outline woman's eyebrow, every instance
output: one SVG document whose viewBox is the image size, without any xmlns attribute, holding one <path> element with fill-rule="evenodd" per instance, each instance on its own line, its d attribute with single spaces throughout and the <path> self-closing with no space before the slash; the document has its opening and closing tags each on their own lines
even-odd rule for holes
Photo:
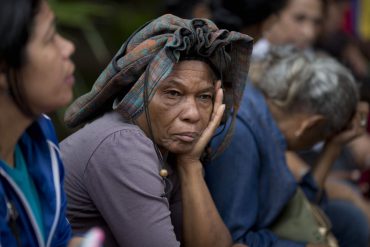
<svg viewBox="0 0 370 247">
<path fill-rule="evenodd" d="M 174 86 L 183 87 L 187 84 L 180 79 L 176 78 L 169 78 L 164 81 L 163 82 L 163 86 Z"/>
<path fill-rule="evenodd" d="M 49 23 L 45 33 L 45 36 L 49 36 L 51 32 L 52 33 L 55 29 L 56 23 L 57 21 L 55 16 L 54 15 L 52 19 Z"/>
</svg>

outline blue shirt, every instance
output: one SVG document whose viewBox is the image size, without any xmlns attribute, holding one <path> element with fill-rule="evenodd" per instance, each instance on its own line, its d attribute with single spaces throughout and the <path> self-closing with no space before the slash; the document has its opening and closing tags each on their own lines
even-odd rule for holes
<svg viewBox="0 0 370 247">
<path fill-rule="evenodd" d="M 22 135 L 18 143 L 23 155 L 30 176 L 37 190 L 40 202 L 42 206 L 42 223 L 44 227 L 43 235 L 37 225 L 33 212 L 20 188 L 14 180 L 7 172 L 5 167 L 7 166 L 4 161 L 0 160 L 0 246 L 13 247 L 17 246 L 17 241 L 11 226 L 15 221 L 19 235 L 19 239 L 21 246 L 34 247 L 65 247 L 71 237 L 71 229 L 65 215 L 66 207 L 66 200 L 63 183 L 64 177 L 64 169 L 59 154 L 59 150 L 55 133 L 52 123 L 46 116 L 41 116 L 38 120 L 33 123 Z M 12 213 L 16 210 L 16 214 Z"/>
<path fill-rule="evenodd" d="M 285 160 L 286 142 L 284 137 L 278 128 L 269 110 L 264 97 L 252 84 L 247 84 L 243 97 L 240 109 L 237 116 L 234 135 L 229 146 L 222 154 L 205 166 L 205 178 L 213 198 L 221 216 L 229 229 L 235 242 L 246 244 L 250 247 L 256 247 L 279 246 L 283 247 L 304 246 L 304 244 L 280 239 L 268 229 L 293 195 L 298 185 L 288 168 Z M 313 198 L 317 188 L 313 181 L 312 176 L 308 175 L 303 180 L 302 187 L 309 198 Z M 222 140 L 223 136 L 219 134 L 212 142 L 212 148 L 217 147 Z"/>
<path fill-rule="evenodd" d="M 9 166 L 3 166 L 9 175 L 19 187 L 26 199 L 31 208 L 32 211 L 35 217 L 36 222 L 44 238 L 44 232 L 42 220 L 42 211 L 38 194 L 37 190 L 29 173 L 21 149 L 17 144 L 15 151 L 15 165 L 14 169 Z"/>
</svg>

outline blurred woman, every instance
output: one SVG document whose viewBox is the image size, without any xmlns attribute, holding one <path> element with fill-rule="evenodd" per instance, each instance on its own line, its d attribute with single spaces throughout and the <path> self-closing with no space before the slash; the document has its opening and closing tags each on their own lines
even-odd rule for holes
<svg viewBox="0 0 370 247">
<path fill-rule="evenodd" d="M 69 103 L 72 98 L 72 93 L 74 65 L 70 59 L 71 54 L 75 51 L 73 44 L 59 35 L 55 29 L 55 18 L 47 3 L 42 0 L 1 0 L 0 5 L 0 95 L 0 200 L 0 246 L 66 246 L 71 236 L 71 229 L 65 215 L 66 205 L 66 200 L 63 188 L 63 179 L 64 173 L 59 154 L 58 144 L 51 121 L 44 113 L 51 112 Z"/>
<path fill-rule="evenodd" d="M 273 23 L 265 32 L 263 36 L 264 38 L 257 42 L 253 50 L 253 57 L 260 58 L 265 56 L 269 49 L 270 45 L 292 45 L 300 49 L 306 49 L 311 48 L 320 32 L 322 23 L 324 20 L 324 16 L 327 6 L 327 0 L 285 0 L 279 11 L 269 17 L 269 23 Z"/>
<path fill-rule="evenodd" d="M 298 48 L 309 48 L 315 41 L 319 33 L 322 24 L 326 6 L 326 0 L 287 0 L 284 8 L 282 8 L 280 12 L 276 14 L 274 24 L 265 34 L 266 39 L 271 43 L 275 45 L 291 44 Z"/>
</svg>

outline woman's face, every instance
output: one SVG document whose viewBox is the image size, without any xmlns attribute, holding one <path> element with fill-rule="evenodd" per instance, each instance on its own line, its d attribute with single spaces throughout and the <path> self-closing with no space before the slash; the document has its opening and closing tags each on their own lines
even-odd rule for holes
<svg viewBox="0 0 370 247">
<path fill-rule="evenodd" d="M 319 34 L 323 16 L 323 5 L 322 0 L 290 0 L 288 4 L 277 16 L 276 22 L 272 26 L 266 33 L 266 37 L 271 43 L 281 45 L 290 44 L 303 49 L 311 46 Z"/>
<path fill-rule="evenodd" d="M 74 63 L 69 59 L 74 50 L 74 45 L 69 41 L 60 36 L 55 29 L 55 21 L 53 13 L 45 1 L 43 1 L 39 12 L 35 18 L 33 30 L 29 41 L 26 47 L 26 62 L 20 71 L 20 78 L 23 84 L 27 102 L 29 103 L 33 112 L 37 114 L 53 111 L 60 107 L 64 106 L 70 102 L 73 96 L 72 89 L 74 82 L 73 71 L 74 73 Z"/>
<path fill-rule="evenodd" d="M 191 150 L 198 139 L 209 122 L 213 107 L 213 99 L 215 90 L 213 73 L 208 65 L 204 62 L 192 60 L 193 61 L 183 61 L 176 64 L 168 78 L 161 82 L 149 104 L 149 111 L 151 120 L 151 124 L 155 142 L 162 151 L 169 151 L 176 154 L 185 153 Z M 142 126 L 138 125 L 147 133 L 146 122 L 144 119 Z M 146 114 L 142 114 L 140 119 Z"/>
</svg>

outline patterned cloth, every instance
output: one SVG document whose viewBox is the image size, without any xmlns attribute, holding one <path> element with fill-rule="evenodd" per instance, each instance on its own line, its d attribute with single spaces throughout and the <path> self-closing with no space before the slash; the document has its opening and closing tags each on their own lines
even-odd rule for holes
<svg viewBox="0 0 370 247">
<path fill-rule="evenodd" d="M 237 111 L 247 79 L 250 58 L 252 47 L 252 37 L 236 32 L 230 32 L 226 30 L 220 30 L 210 21 L 206 19 L 200 19 L 186 20 L 169 14 L 160 17 L 140 28 L 125 42 L 111 62 L 101 74 L 94 84 L 90 92 L 78 98 L 68 109 L 65 116 L 67 126 L 74 127 L 93 119 L 108 109 L 115 109 L 130 120 L 140 115 L 144 108 L 144 91 L 146 89 L 149 102 L 159 83 L 169 75 L 174 65 L 184 56 L 197 57 L 208 60 L 219 73 L 221 77 L 224 90 L 226 109 Z"/>
</svg>

